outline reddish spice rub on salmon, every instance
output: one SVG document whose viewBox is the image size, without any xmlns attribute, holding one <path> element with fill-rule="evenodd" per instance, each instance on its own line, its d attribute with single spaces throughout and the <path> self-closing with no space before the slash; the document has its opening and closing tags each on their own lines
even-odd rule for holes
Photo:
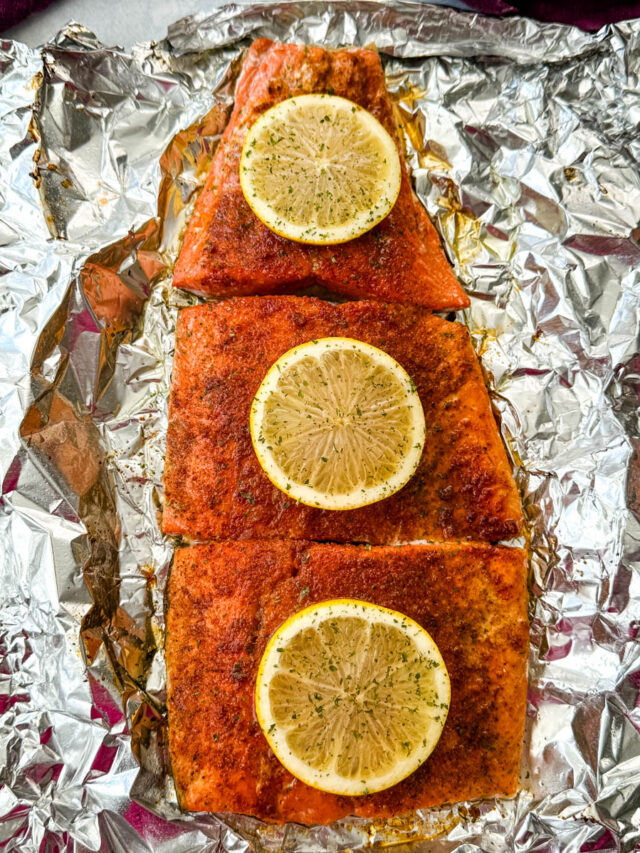
<svg viewBox="0 0 640 853">
<path fill-rule="evenodd" d="M 248 294 L 289 293 L 315 283 L 347 296 L 424 305 L 434 310 L 462 308 L 470 304 L 446 260 L 437 233 L 413 191 L 401 151 L 402 183 L 399 198 L 388 217 L 368 233 L 345 244 L 323 247 L 304 245 L 279 237 L 262 224 L 246 203 L 239 182 L 240 155 L 247 129 L 265 110 L 291 96 L 312 93 L 328 93 L 348 98 L 373 113 L 400 146 L 380 59 L 375 51 L 368 49 L 331 50 L 259 39 L 250 47 L 237 84 L 235 106 L 194 211 L 174 273 L 174 286 L 208 296 L 224 296 Z"/>
<path fill-rule="evenodd" d="M 480 370 L 465 326 L 438 318 L 420 308 L 362 301 L 336 305 L 308 297 L 277 296 L 241 298 L 183 309 L 178 322 L 170 408 L 165 477 L 164 533 L 181 534 L 192 540 L 283 538 L 390 544 L 401 540 L 462 538 L 497 541 L 520 533 L 522 516 L 520 502 Z M 256 458 L 248 431 L 251 402 L 270 366 L 291 347 L 324 336 L 347 336 L 375 345 L 391 355 L 403 366 L 417 387 L 426 418 L 426 444 L 416 473 L 402 490 L 378 503 L 348 511 L 324 510 L 298 504 L 271 484 Z"/>
<path fill-rule="evenodd" d="M 346 815 L 382 817 L 453 802 L 491 796 L 511 796 L 516 793 L 526 705 L 528 632 L 525 557 L 523 550 L 472 543 L 453 543 L 374 548 L 278 541 L 249 541 L 196 546 L 177 551 L 169 583 L 166 649 L 170 747 L 173 772 L 182 807 L 189 810 L 244 813 L 275 822 L 327 823 Z M 270 634 L 291 614 L 315 602 L 343 597 L 365 600 L 405 613 L 427 629 L 437 643 L 449 671 L 452 692 L 449 715 L 439 743 L 427 761 L 407 779 L 385 791 L 362 797 L 339 797 L 316 790 L 293 778 L 274 757 L 256 721 L 253 708 L 256 671 Z"/>
</svg>

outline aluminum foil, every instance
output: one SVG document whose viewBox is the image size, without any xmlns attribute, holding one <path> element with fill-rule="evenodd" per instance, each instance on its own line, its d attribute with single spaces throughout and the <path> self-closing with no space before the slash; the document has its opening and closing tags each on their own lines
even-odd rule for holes
<svg viewBox="0 0 640 853">
<path fill-rule="evenodd" d="M 138 45 L 129 53 L 103 45 L 81 26 L 71 25 L 41 50 L 0 41 L 0 460 L 3 482 L 0 516 L 0 849 L 7 851 L 102 851 L 106 853 L 277 850 L 292 851 L 351 850 L 398 843 L 423 851 L 630 851 L 640 846 L 640 464 L 639 460 L 640 184 L 640 20 L 592 34 L 517 18 L 501 21 L 395 0 L 384 5 L 364 2 L 229 6 L 173 25 L 163 43 Z M 382 52 L 417 187 L 473 300 L 465 316 L 486 373 L 523 494 L 532 551 L 530 692 L 520 794 L 515 800 L 468 803 L 384 822 L 345 820 L 331 828 L 269 827 L 245 817 L 182 814 L 177 806 L 167 763 L 163 650 L 163 593 L 173 546 L 159 531 L 167 404 L 177 309 L 194 298 L 170 291 L 171 270 L 183 228 L 228 114 L 243 49 L 261 35 L 331 45 L 376 43 Z"/>
</svg>

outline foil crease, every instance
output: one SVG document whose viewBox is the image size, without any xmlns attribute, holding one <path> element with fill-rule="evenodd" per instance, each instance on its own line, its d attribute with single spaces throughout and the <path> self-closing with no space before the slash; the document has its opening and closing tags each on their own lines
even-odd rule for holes
<svg viewBox="0 0 640 853">
<path fill-rule="evenodd" d="M 130 53 L 103 45 L 81 26 L 71 25 L 40 50 L 0 40 L 0 463 L 2 471 L 0 530 L 0 847 L 8 852 L 333 851 L 399 844 L 416 851 L 631 851 L 640 847 L 640 475 L 638 411 L 640 392 L 640 192 L 639 93 L 640 20 L 594 33 L 517 18 L 498 20 L 394 0 L 383 5 L 373 2 L 232 5 L 175 23 L 162 43 L 137 45 Z M 386 821 L 344 820 L 330 828 L 268 827 L 248 817 L 180 813 L 167 762 L 163 646 L 163 594 L 173 546 L 159 531 L 167 405 L 177 310 L 194 299 L 170 290 L 171 271 L 185 223 L 227 117 L 243 49 L 257 35 L 332 45 L 376 43 L 382 54 L 419 195 L 437 224 L 455 268 L 473 298 L 465 317 L 484 368 L 524 499 L 532 555 L 530 690 L 520 795 L 514 800 L 469 803 Z"/>
</svg>

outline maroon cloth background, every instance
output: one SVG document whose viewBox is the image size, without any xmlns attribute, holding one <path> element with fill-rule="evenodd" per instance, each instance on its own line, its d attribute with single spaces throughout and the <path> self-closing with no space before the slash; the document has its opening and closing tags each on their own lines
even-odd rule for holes
<svg viewBox="0 0 640 853">
<path fill-rule="evenodd" d="M 23 19 L 33 12 L 39 10 L 43 9 L 50 4 L 54 0 L 0 0 L 0 33 Z"/>
<path fill-rule="evenodd" d="M 503 0 L 466 0 L 469 6 L 482 13 L 500 15 L 517 13 L 539 20 L 574 24 L 585 29 L 594 30 L 605 24 L 635 17 L 640 17 L 640 0 L 612 0 L 608 3 L 601 0 L 512 0 L 511 4 Z M 0 0 L 0 33 L 32 13 L 45 7 L 55 0 Z"/>
<path fill-rule="evenodd" d="M 597 0 L 513 0 L 511 5 L 503 0 L 465 0 L 467 4 L 482 13 L 500 15 L 515 13 L 542 21 L 572 24 L 587 30 L 595 30 L 606 24 L 640 16 L 640 2 L 636 0 L 613 0 L 609 3 Z"/>
</svg>

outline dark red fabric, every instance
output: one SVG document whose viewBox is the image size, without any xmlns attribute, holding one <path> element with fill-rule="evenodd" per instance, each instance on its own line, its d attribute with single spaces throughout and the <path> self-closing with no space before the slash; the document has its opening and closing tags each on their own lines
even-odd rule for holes
<svg viewBox="0 0 640 853">
<path fill-rule="evenodd" d="M 561 2 L 557 0 L 522 0 L 518 5 L 518 13 L 541 21 L 563 23 L 576 25 L 585 30 L 596 30 L 608 23 L 613 23 L 632 18 L 640 17 L 640 2 L 613 0 L 607 4 L 599 0 L 572 0 Z"/>
<path fill-rule="evenodd" d="M 0 0 L 0 33 L 4 30 L 16 24 L 33 12 L 41 10 L 50 4 L 53 0 Z"/>
<path fill-rule="evenodd" d="M 494 15 L 504 15 L 518 13 L 517 7 L 503 0 L 463 0 L 472 9 L 483 14 Z"/>
<path fill-rule="evenodd" d="M 542 21 L 572 24 L 587 30 L 596 30 L 606 24 L 640 16 L 640 2 L 632 0 L 613 0 L 607 4 L 599 0 L 512 0 L 513 5 L 509 6 L 504 0 L 465 0 L 470 7 L 483 14 L 500 15 L 510 12 Z"/>
</svg>

